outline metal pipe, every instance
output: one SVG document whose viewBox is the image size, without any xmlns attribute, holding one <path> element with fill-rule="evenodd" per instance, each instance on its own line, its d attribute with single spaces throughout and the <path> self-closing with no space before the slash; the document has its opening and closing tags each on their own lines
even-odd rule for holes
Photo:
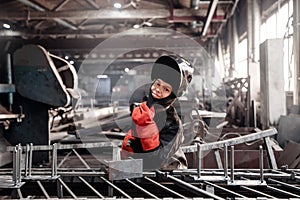
<svg viewBox="0 0 300 200">
<path fill-rule="evenodd" d="M 12 84 L 12 71 L 11 58 L 11 54 L 8 53 L 7 56 L 7 65 L 6 63 L 7 71 L 7 82 L 8 84 Z M 8 95 L 9 110 L 10 112 L 12 111 L 13 97 L 13 93 L 11 92 L 9 92 Z"/>
<path fill-rule="evenodd" d="M 197 175 L 199 179 L 201 175 L 201 150 L 200 145 L 201 144 L 197 143 L 197 162 L 198 160 L 197 165 Z"/>
<path fill-rule="evenodd" d="M 57 174 L 57 144 L 55 143 L 51 146 L 53 146 L 52 153 L 52 177 L 56 176 Z"/>
<path fill-rule="evenodd" d="M 74 199 L 77 199 L 77 197 L 72 191 L 63 181 L 61 178 L 58 178 L 59 183 L 62 184 L 62 185 Z"/>
<path fill-rule="evenodd" d="M 26 147 L 25 152 L 26 150 L 25 155 L 25 178 L 28 174 L 28 166 L 29 152 L 29 147 L 30 149 L 29 144 L 26 144 Z"/>
<path fill-rule="evenodd" d="M 269 178 L 268 181 L 268 182 L 275 183 L 283 185 L 283 186 L 291 189 L 296 190 L 299 192 L 300 192 L 300 187 L 295 186 L 284 182 Z"/>
<path fill-rule="evenodd" d="M 246 186 L 240 186 L 240 188 L 253 192 L 259 195 L 262 195 L 268 198 L 276 199 L 276 197 L 270 195 L 256 190 L 248 187 Z"/>
<path fill-rule="evenodd" d="M 234 146 L 231 146 L 231 161 L 230 159 L 231 163 L 230 161 L 231 175 L 231 181 L 233 184 L 234 180 Z"/>
<path fill-rule="evenodd" d="M 206 21 L 204 27 L 202 31 L 202 36 L 205 36 L 207 32 L 209 26 L 211 22 L 213 15 L 215 12 L 218 2 L 218 0 L 213 0 L 213 3 L 212 1 L 211 5 Z"/>
<path fill-rule="evenodd" d="M 163 185 L 145 176 L 144 178 L 157 186 L 158 186 L 164 190 L 165 190 L 175 195 L 176 196 L 177 196 L 182 199 L 186 199 L 188 198 L 178 193 L 177 192 L 172 190 L 167 187 L 166 187 Z"/>
<path fill-rule="evenodd" d="M 128 179 L 125 180 L 130 183 L 132 185 L 140 190 L 151 197 L 152 198 L 157 199 L 161 199 L 159 198 L 153 194 L 141 187 L 130 180 Z"/>
<path fill-rule="evenodd" d="M 261 144 L 259 147 L 259 161 L 260 175 L 260 180 L 262 184 L 264 182 L 264 178 L 263 169 L 264 168 L 263 163 L 263 148 Z"/>
<path fill-rule="evenodd" d="M 33 151 L 33 145 L 34 144 L 30 143 L 29 154 L 29 164 L 28 169 L 29 171 L 28 176 L 31 176 L 32 167 L 32 163 Z"/>
<path fill-rule="evenodd" d="M 77 152 L 75 149 L 72 149 L 72 150 L 75 154 L 85 166 L 87 169 L 92 169 L 90 167 L 85 161 Z"/>
<path fill-rule="evenodd" d="M 102 195 L 91 185 L 83 178 L 80 176 L 78 176 L 79 179 L 93 191 L 96 195 L 102 199 L 106 198 Z"/>
<path fill-rule="evenodd" d="M 18 173 L 17 177 L 18 179 L 18 183 L 21 183 L 21 173 L 22 169 L 21 165 L 22 157 L 22 147 L 20 143 L 18 146 L 18 169 L 17 173 Z"/>
<path fill-rule="evenodd" d="M 227 144 L 224 144 L 224 175 L 225 179 L 228 179 L 228 148 Z"/>
<path fill-rule="evenodd" d="M 16 146 L 13 152 L 13 171 L 12 178 L 15 185 L 17 185 L 17 166 L 16 168 L 17 162 L 17 149 Z"/>
<path fill-rule="evenodd" d="M 300 48 L 300 4 L 299 0 L 293 0 L 293 41 L 294 61 L 294 75 L 295 73 L 294 80 L 294 91 L 293 95 L 294 99 L 294 104 L 299 105 L 300 103 L 300 54 L 299 56 Z"/>
<path fill-rule="evenodd" d="M 132 197 L 131 197 L 126 193 L 115 185 L 103 177 L 100 177 L 103 181 L 113 188 L 115 189 L 126 197 L 130 199 L 132 199 Z"/>
<path fill-rule="evenodd" d="M 50 197 L 45 189 L 42 184 L 38 179 L 37 182 L 44 195 L 47 199 L 50 199 Z"/>
<path fill-rule="evenodd" d="M 250 76 L 250 65 L 252 58 L 252 26 L 252 0 L 247 0 L 247 76 Z"/>
<path fill-rule="evenodd" d="M 274 191 L 278 192 L 282 194 L 292 196 L 292 197 L 300 199 L 300 195 L 299 195 L 289 192 L 276 188 L 268 185 L 267 188 Z"/>
</svg>

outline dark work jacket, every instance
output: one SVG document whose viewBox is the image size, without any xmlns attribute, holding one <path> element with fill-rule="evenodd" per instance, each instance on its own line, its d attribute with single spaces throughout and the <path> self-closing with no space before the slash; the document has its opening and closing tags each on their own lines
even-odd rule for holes
<svg viewBox="0 0 300 200">
<path fill-rule="evenodd" d="M 155 113 L 154 120 L 158 128 L 159 132 L 159 137 L 160 145 L 155 149 L 147 152 L 143 151 L 139 139 L 135 140 L 135 141 L 131 146 L 135 152 L 131 157 L 138 158 L 142 158 L 144 165 L 144 169 L 178 169 L 187 168 L 187 163 L 186 158 L 183 152 L 180 147 L 183 142 L 183 127 L 180 119 L 174 107 L 171 104 L 168 108 L 164 108 L 159 106 L 155 106 Z M 140 98 L 142 102 L 148 97 L 142 96 L 146 93 L 142 90 L 139 92 L 134 94 L 133 98 L 136 103 Z M 132 129 L 134 133 L 133 134 L 136 138 L 135 127 L 133 122 Z M 149 92 L 150 85 L 144 88 Z"/>
</svg>

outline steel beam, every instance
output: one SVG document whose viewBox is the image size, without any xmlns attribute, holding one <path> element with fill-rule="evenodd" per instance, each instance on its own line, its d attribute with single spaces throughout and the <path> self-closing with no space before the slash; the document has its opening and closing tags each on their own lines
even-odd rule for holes
<svg viewBox="0 0 300 200">
<path fill-rule="evenodd" d="M 274 128 L 270 128 L 272 129 L 265 130 L 260 132 L 248 134 L 243 136 L 238 137 L 220 141 L 202 144 L 201 143 L 200 147 L 202 151 L 206 151 L 214 149 L 223 148 L 225 144 L 228 146 L 230 146 L 252 141 L 266 137 L 272 136 L 276 134 L 277 134 L 277 130 Z M 185 153 L 192 152 L 197 152 L 197 146 L 195 145 L 191 145 L 193 146 L 186 146 L 182 147 L 182 149 Z"/>
</svg>

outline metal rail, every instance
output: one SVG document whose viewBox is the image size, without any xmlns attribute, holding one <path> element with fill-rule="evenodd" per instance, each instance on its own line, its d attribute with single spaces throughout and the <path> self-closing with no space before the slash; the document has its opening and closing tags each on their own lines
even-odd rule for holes
<svg viewBox="0 0 300 200">
<path fill-rule="evenodd" d="M 264 169 L 263 156 L 263 147 L 259 146 L 259 164 L 256 169 L 235 169 L 234 163 L 234 144 L 269 136 L 277 133 L 273 130 L 270 130 L 261 132 L 250 137 L 246 137 L 218 142 L 203 147 L 203 145 L 196 145 L 198 162 L 197 169 L 188 169 L 182 170 L 143 172 L 141 177 L 127 178 L 120 180 L 108 180 L 110 171 L 105 168 L 98 167 L 94 167 L 87 162 L 84 157 L 75 150 L 77 148 L 90 148 L 107 147 L 108 143 L 100 144 L 62 145 L 57 144 L 46 146 L 34 146 L 31 144 L 24 147 L 20 145 L 11 148 L 14 156 L 13 163 L 13 168 L 0 169 L 0 188 L 4 188 L 0 192 L 0 198 L 5 189 L 12 189 L 16 192 L 10 198 L 26 198 L 25 194 L 29 196 L 33 196 L 37 199 L 54 198 L 58 199 L 71 198 L 76 199 L 80 198 L 91 199 L 105 199 L 109 198 L 118 199 L 192 199 L 196 198 L 203 199 L 226 199 L 230 198 L 237 199 L 253 198 L 262 199 L 277 199 L 300 198 L 299 177 L 300 170 L 293 170 L 289 169 L 284 171 L 271 169 Z M 224 169 L 201 169 L 201 152 L 206 149 L 218 147 L 220 146 L 224 147 Z M 41 168 L 32 166 L 32 159 L 33 151 L 38 151 L 47 149 L 52 155 L 51 163 L 46 167 Z M 73 152 L 79 161 L 85 168 L 80 168 L 75 166 L 71 168 L 63 168 L 68 160 Z M 60 158 L 57 153 L 58 149 L 64 148 L 72 150 L 65 156 Z M 33 188 L 30 192 L 22 190 L 23 188 Z M 230 150 L 230 159 L 228 159 L 228 146 Z M 25 162 L 22 158 L 25 153 Z M 54 187 L 57 191 L 52 191 Z M 64 190 L 68 193 L 64 195 Z M 100 164 L 102 163 L 95 158 Z M 144 195 L 148 197 L 143 198 Z"/>
</svg>

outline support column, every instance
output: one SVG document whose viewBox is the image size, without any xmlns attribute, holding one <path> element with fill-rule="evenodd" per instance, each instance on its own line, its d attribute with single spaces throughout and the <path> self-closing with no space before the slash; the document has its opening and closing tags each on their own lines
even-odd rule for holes
<svg viewBox="0 0 300 200">
<path fill-rule="evenodd" d="M 247 58 L 248 61 L 247 66 L 247 70 L 248 74 L 250 77 L 250 89 L 251 87 L 250 96 L 250 100 L 259 100 L 260 83 L 259 62 L 259 45 L 260 41 L 259 37 L 260 33 L 260 23 L 261 19 L 260 14 L 260 3 L 259 5 L 260 0 L 247 0 L 247 35 L 248 33 L 247 40 L 248 51 Z"/>
<path fill-rule="evenodd" d="M 234 73 L 236 70 L 236 53 L 238 41 L 238 37 L 236 25 L 236 15 L 233 15 L 230 19 L 229 23 L 230 29 L 229 27 L 230 31 L 229 38 L 230 38 L 229 42 L 230 48 L 230 62 L 229 73 L 229 77 L 232 78 L 234 77 Z"/>
<path fill-rule="evenodd" d="M 299 0 L 293 0 L 293 32 L 294 58 L 294 71 L 295 75 L 294 86 L 294 104 L 299 105 L 300 105 L 300 57 L 299 53 L 300 45 L 300 4 Z"/>
</svg>

